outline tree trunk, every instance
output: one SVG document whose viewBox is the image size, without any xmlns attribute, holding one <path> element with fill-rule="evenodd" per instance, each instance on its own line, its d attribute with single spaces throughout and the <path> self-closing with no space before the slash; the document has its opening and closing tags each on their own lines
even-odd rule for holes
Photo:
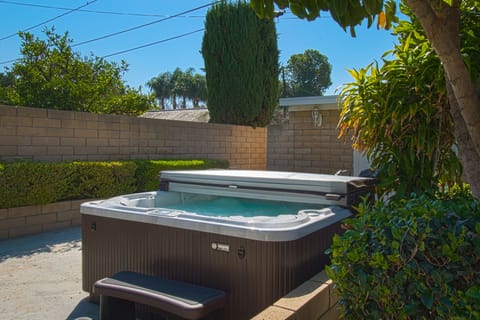
<svg viewBox="0 0 480 320">
<path fill-rule="evenodd" d="M 453 95 L 451 86 L 447 84 L 447 88 L 449 97 L 454 99 L 450 99 L 450 110 L 454 123 L 454 133 L 459 149 L 458 155 L 464 167 L 464 175 L 467 180 L 476 181 L 480 181 L 480 156 L 476 151 L 459 109 L 458 104 Z M 472 193 L 478 197 L 480 193 L 478 184 L 471 184 Z"/>
<path fill-rule="evenodd" d="M 453 5 L 449 6 L 442 2 L 434 9 L 429 0 L 404 0 L 410 8 L 422 26 L 432 46 L 438 55 L 443 65 L 447 77 L 448 87 L 450 85 L 449 96 L 452 106 L 455 124 L 455 131 L 460 150 L 461 158 L 467 182 L 471 185 L 472 191 L 475 197 L 480 197 L 480 183 L 478 170 L 480 155 L 480 113 L 480 100 L 467 68 L 463 60 L 460 50 L 460 16 L 459 1 L 453 1 Z M 459 112 L 455 115 L 455 108 Z"/>
</svg>

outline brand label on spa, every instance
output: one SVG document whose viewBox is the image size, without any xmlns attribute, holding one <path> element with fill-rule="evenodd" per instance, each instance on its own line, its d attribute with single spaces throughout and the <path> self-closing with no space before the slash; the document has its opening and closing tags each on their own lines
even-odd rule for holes
<svg viewBox="0 0 480 320">
<path fill-rule="evenodd" d="M 211 246 L 213 250 L 226 252 L 230 252 L 230 246 L 228 244 L 220 243 L 213 242 L 212 244 L 211 242 Z"/>
</svg>

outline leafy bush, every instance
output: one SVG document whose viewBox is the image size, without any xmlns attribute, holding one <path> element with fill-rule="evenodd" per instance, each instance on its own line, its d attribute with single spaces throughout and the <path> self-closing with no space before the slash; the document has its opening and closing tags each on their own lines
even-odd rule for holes
<svg viewBox="0 0 480 320">
<path fill-rule="evenodd" d="M 17 162 L 9 164 L 0 165 L 0 208 L 5 208 L 29 205 L 45 204 L 58 201 L 68 196 L 74 173 L 69 165 L 65 163 L 54 164 L 52 163 L 30 162 Z"/>
<path fill-rule="evenodd" d="M 371 209 L 364 204 L 360 205 L 357 217 L 346 221 L 346 232 L 342 235 L 334 237 L 331 249 L 333 264 L 325 269 L 333 281 L 341 298 L 342 309 L 345 319 L 480 319 L 480 202 L 464 192 L 430 199 L 419 195 L 386 204 L 379 202 Z"/>
<path fill-rule="evenodd" d="M 138 168 L 135 175 L 137 183 L 137 191 L 141 192 L 144 191 L 158 190 L 159 184 L 158 176 L 161 170 L 186 170 L 197 169 L 220 168 L 228 168 L 229 164 L 228 161 L 216 160 L 135 160 Z"/>
<path fill-rule="evenodd" d="M 31 162 L 27 161 L 7 163 L 0 163 L 0 208 L 7 208 L 23 206 L 45 204 L 65 200 L 109 197 L 122 194 L 158 189 L 159 184 L 158 175 L 161 170 L 178 170 L 216 168 L 228 168 L 228 162 L 220 160 L 134 160 L 130 161 L 98 162 L 75 162 L 53 163 Z"/>
<path fill-rule="evenodd" d="M 72 197 L 77 199 L 86 198 L 103 198 L 126 193 L 131 193 L 136 191 L 135 171 L 137 167 L 133 161 L 115 162 L 73 162 L 76 170 L 76 178 L 73 185 Z"/>
</svg>

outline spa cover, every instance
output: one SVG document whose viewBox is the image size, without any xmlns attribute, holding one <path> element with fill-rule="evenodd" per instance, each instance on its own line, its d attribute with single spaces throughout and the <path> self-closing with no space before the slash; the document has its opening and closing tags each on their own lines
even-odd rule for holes
<svg viewBox="0 0 480 320">
<path fill-rule="evenodd" d="M 316 203 L 330 205 L 339 205 L 349 207 L 358 203 L 361 197 L 373 193 L 375 179 L 347 176 L 340 176 L 308 173 L 250 170 L 229 170 L 214 169 L 208 170 L 164 171 L 160 172 L 160 190 L 165 191 L 185 192 L 225 196 L 307 203 Z"/>
</svg>

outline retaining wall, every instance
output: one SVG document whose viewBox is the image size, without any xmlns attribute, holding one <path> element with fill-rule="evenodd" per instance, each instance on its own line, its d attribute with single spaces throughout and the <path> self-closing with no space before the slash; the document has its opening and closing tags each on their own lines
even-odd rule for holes
<svg viewBox="0 0 480 320">
<path fill-rule="evenodd" d="M 68 227 L 80 225 L 80 204 L 88 200 L 76 200 L 74 201 L 64 201 L 45 205 L 27 206 L 4 209 L 0 209 L 0 240 L 31 234 L 39 233 Z"/>
<path fill-rule="evenodd" d="M 322 271 L 280 299 L 260 313 L 255 316 L 252 320 L 335 320 L 340 319 L 340 314 L 338 302 L 339 298 L 333 293 L 333 282 L 326 276 L 325 271 Z"/>
</svg>

